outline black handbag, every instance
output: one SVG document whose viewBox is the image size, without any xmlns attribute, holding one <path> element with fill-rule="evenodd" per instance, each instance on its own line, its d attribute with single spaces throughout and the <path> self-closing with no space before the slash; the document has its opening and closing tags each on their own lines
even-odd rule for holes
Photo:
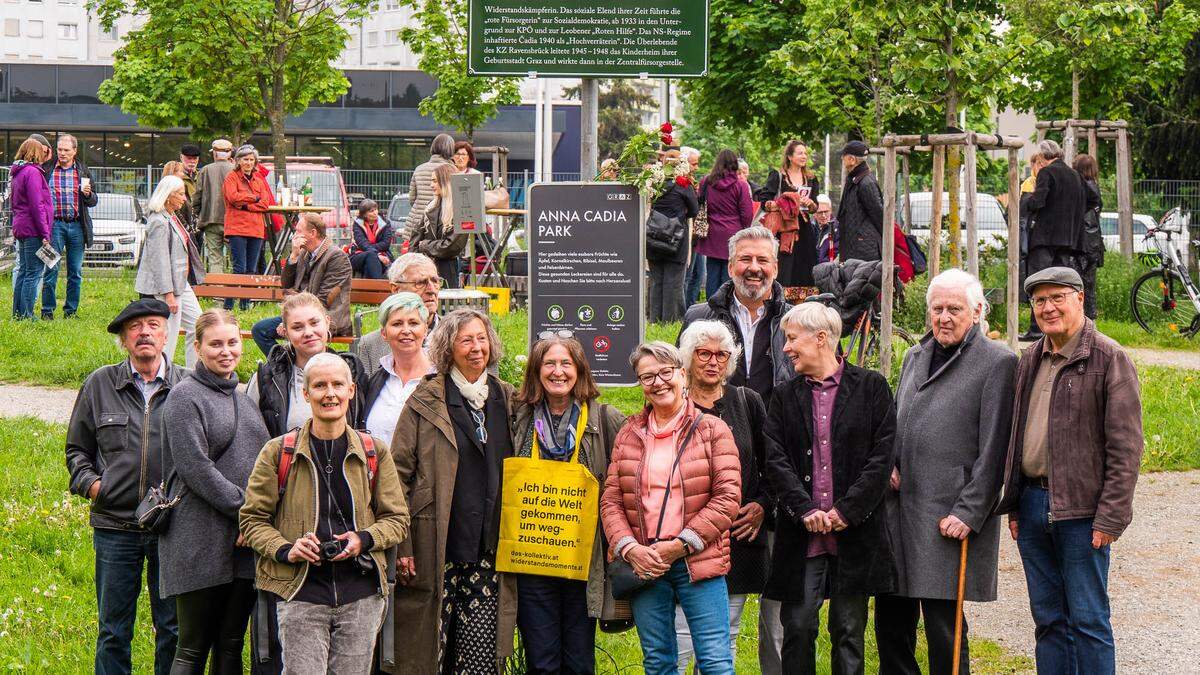
<svg viewBox="0 0 1200 675">
<path fill-rule="evenodd" d="M 651 210 L 646 222 L 646 252 L 648 257 L 658 259 L 669 258 L 677 254 L 683 244 L 686 230 L 683 222 L 678 218 L 668 216 L 658 211 Z"/>
<path fill-rule="evenodd" d="M 622 557 L 618 556 L 607 566 L 607 574 L 614 599 L 619 600 L 629 600 L 644 588 L 653 583 L 656 579 L 640 577 L 634 570 L 631 564 Z M 676 456 L 669 475 L 658 522 L 655 532 L 656 537 L 660 533 L 671 492 L 671 484 L 673 476 L 679 465 L 683 452 L 694 433 L 700 421 L 704 417 L 704 413 L 700 413 L 687 432 L 677 450 Z"/>
<path fill-rule="evenodd" d="M 140 526 L 151 533 L 161 535 L 167 531 L 174 507 L 178 505 L 188 490 L 185 482 L 176 495 L 171 495 L 178 475 L 173 466 L 171 472 L 156 486 L 150 486 L 135 510 L 134 516 Z M 210 456 L 210 460 L 215 464 L 232 445 L 238 434 L 239 408 L 235 393 L 233 398 L 234 416 L 234 431 L 228 443 L 216 453 Z M 160 450 L 160 468 L 165 452 L 166 442 L 165 435 Z"/>
</svg>

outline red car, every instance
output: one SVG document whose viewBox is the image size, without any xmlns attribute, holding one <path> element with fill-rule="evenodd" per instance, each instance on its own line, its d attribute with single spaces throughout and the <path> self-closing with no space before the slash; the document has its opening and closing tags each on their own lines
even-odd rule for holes
<svg viewBox="0 0 1200 675">
<path fill-rule="evenodd" d="M 347 194 L 341 172 L 330 157 L 287 157 L 286 172 L 288 184 L 297 191 L 309 180 L 312 185 L 313 205 L 331 209 L 321 214 L 327 229 L 327 237 L 340 246 L 352 240 L 353 219 Z M 271 170 L 265 178 L 273 193 L 278 193 L 277 179 L 273 170 L 273 157 L 264 155 L 261 159 L 263 165 Z M 275 194 L 277 201 L 281 195 Z"/>
</svg>

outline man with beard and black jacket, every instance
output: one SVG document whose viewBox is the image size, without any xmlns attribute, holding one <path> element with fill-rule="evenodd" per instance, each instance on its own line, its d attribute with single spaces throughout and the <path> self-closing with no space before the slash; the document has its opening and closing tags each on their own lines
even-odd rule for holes
<svg viewBox="0 0 1200 675">
<path fill-rule="evenodd" d="M 160 484 L 163 441 L 162 413 L 168 392 L 189 372 L 163 357 L 170 311 L 164 302 L 149 297 L 132 302 L 109 324 L 108 331 L 116 335 L 129 357 L 119 363 L 99 368 L 87 377 L 76 399 L 66 438 L 66 462 L 70 475 L 69 491 L 91 501 L 90 515 L 96 559 L 95 578 L 99 625 L 93 671 L 106 674 L 132 673 L 131 644 L 144 566 L 155 635 L 155 674 L 167 675 L 175 653 L 178 632 L 174 599 L 159 596 L 158 536 L 140 527 L 134 512 L 149 487 Z"/>
<path fill-rule="evenodd" d="M 881 260 L 884 218 L 882 193 L 875 177 L 866 161 L 869 148 L 862 141 L 849 141 L 842 150 L 842 163 L 846 178 L 837 213 L 837 221 L 840 225 L 839 258 L 842 262 L 853 259 L 868 261 Z"/>
</svg>

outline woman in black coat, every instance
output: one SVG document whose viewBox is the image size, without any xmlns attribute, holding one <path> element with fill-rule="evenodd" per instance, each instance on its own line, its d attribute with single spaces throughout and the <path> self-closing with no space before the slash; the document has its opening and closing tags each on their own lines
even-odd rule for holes
<svg viewBox="0 0 1200 675">
<path fill-rule="evenodd" d="M 1081 240 L 1077 247 L 1081 253 L 1077 258 L 1077 267 L 1084 284 L 1084 313 L 1089 318 L 1095 320 L 1097 316 L 1096 277 L 1098 268 L 1104 266 L 1105 246 L 1100 225 L 1100 214 L 1102 210 L 1102 196 L 1097 182 L 1098 164 L 1091 155 L 1084 154 L 1075 157 L 1072 167 L 1080 176 L 1084 189 L 1085 207 L 1081 232 Z"/>
<path fill-rule="evenodd" d="M 359 205 L 358 214 L 353 227 L 353 244 L 350 255 L 351 262 L 355 276 L 371 279 L 384 279 L 391 260 L 390 248 L 392 243 L 394 231 L 390 223 L 380 214 L 378 203 L 369 199 L 364 199 Z"/>
<path fill-rule="evenodd" d="M 649 292 L 650 322 L 669 322 L 681 320 L 684 312 L 684 273 L 689 257 L 690 228 L 689 220 L 697 215 L 699 210 L 698 197 L 693 189 L 670 181 L 667 188 L 652 205 L 652 209 L 668 217 L 677 219 L 684 229 L 680 245 L 677 250 L 668 255 L 654 254 L 648 251 L 647 256 L 650 271 Z"/>
<path fill-rule="evenodd" d="M 809 150 L 805 144 L 797 140 L 790 140 L 785 147 L 780 170 L 771 170 L 765 184 L 756 190 L 753 196 L 754 200 L 761 203 L 763 211 L 770 212 L 776 208 L 773 203 L 782 193 L 799 193 L 802 210 L 799 216 L 801 228 L 791 253 L 780 252 L 779 257 L 777 281 L 784 287 L 811 287 L 815 285 L 812 278 L 812 268 L 816 265 L 817 231 L 813 216 L 817 209 L 816 199 L 820 191 L 820 182 L 809 165 Z"/>
<path fill-rule="evenodd" d="M 742 494 L 738 515 L 732 525 L 730 543 L 730 570 L 726 577 L 730 607 L 730 636 L 735 657 L 742 611 L 749 594 L 761 594 L 765 585 L 768 566 L 767 534 L 763 529 L 767 514 L 774 508 L 763 476 L 765 444 L 764 430 L 766 411 L 762 398 L 751 388 L 727 385 L 726 381 L 734 372 L 742 353 L 730 330 L 724 323 L 714 320 L 701 320 L 691 323 L 680 335 L 680 350 L 688 381 L 688 396 L 699 410 L 718 417 L 728 425 L 733 433 L 740 459 Z M 681 608 L 676 609 L 676 627 L 680 673 L 685 671 L 692 656 L 691 634 Z M 778 611 L 760 612 L 759 625 L 760 634 L 779 635 L 779 628 L 763 628 L 771 623 L 778 624 Z"/>
<path fill-rule="evenodd" d="M 778 508 L 772 562 L 764 596 L 781 602 L 780 615 L 784 630 L 782 661 L 796 666 L 796 672 L 814 672 L 820 606 L 828 599 L 833 672 L 862 672 L 863 641 L 869 596 L 894 591 L 897 583 L 895 565 L 887 536 L 884 498 L 892 469 L 896 414 L 889 386 L 883 375 L 845 363 L 835 355 L 842 324 L 837 311 L 816 303 L 802 303 L 792 308 L 780 321 L 788 340 L 784 351 L 792 360 L 798 376 L 774 389 L 766 424 L 766 473 Z"/>
</svg>

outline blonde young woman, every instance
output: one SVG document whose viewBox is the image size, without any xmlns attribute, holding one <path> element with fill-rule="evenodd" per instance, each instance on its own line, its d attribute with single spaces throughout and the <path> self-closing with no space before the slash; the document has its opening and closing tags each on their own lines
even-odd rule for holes
<svg viewBox="0 0 1200 675">
<path fill-rule="evenodd" d="M 433 172 L 431 182 L 434 198 L 427 209 L 423 223 L 409 238 L 409 250 L 422 253 L 433 259 L 438 269 L 439 275 L 445 282 L 445 287 L 456 288 L 460 287 L 458 266 L 459 258 L 466 246 L 468 239 L 466 234 L 453 234 L 453 208 L 451 188 L 451 177 L 457 172 L 453 164 L 437 165 Z"/>
</svg>

